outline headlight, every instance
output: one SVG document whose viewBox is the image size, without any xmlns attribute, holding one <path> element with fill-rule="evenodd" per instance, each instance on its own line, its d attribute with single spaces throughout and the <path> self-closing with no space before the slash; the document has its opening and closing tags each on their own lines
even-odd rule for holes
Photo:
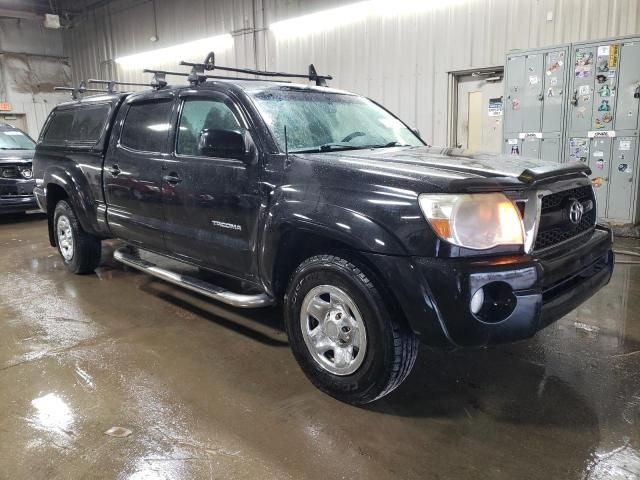
<svg viewBox="0 0 640 480">
<path fill-rule="evenodd" d="M 25 179 L 31 179 L 33 175 L 31 168 L 23 168 L 19 170 L 21 171 L 20 172 Z"/>
<path fill-rule="evenodd" d="M 501 193 L 482 193 L 480 194 L 423 194 L 419 196 L 419 203 L 421 210 L 435 232 L 441 239 L 461 247 L 480 250 L 488 249 L 500 245 L 523 245 L 524 237 L 523 225 L 520 213 L 514 203 Z"/>
</svg>

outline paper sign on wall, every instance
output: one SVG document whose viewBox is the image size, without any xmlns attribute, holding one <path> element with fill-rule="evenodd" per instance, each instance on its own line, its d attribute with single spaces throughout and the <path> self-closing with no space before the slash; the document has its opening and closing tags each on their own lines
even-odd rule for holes
<svg viewBox="0 0 640 480">
<path fill-rule="evenodd" d="M 503 116 L 503 104 L 502 97 L 498 98 L 493 98 L 489 99 L 488 112 L 488 116 Z"/>
<path fill-rule="evenodd" d="M 631 149 L 631 141 L 627 140 L 621 140 L 619 143 L 619 150 L 623 151 L 627 151 Z"/>
</svg>

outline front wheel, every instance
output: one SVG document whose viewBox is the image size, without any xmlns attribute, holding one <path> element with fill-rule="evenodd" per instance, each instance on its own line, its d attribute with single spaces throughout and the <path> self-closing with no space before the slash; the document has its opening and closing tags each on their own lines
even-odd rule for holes
<svg viewBox="0 0 640 480">
<path fill-rule="evenodd" d="M 347 259 L 332 255 L 320 255 L 309 258 L 300 264 L 292 276 L 285 298 L 285 321 L 290 344 L 296 359 L 307 376 L 319 389 L 344 402 L 356 405 L 369 403 L 388 394 L 400 385 L 409 374 L 415 362 L 418 349 L 418 340 L 409 329 L 394 316 L 391 302 L 385 300 L 364 267 L 359 267 Z"/>
<path fill-rule="evenodd" d="M 75 214 L 72 208 L 67 201 L 61 200 L 56 206 L 53 219 L 56 242 L 59 252 L 66 266 L 71 273 L 82 274 L 93 272 L 99 264 L 101 255 L 101 243 L 100 239 L 84 231 L 79 223 Z"/>
</svg>

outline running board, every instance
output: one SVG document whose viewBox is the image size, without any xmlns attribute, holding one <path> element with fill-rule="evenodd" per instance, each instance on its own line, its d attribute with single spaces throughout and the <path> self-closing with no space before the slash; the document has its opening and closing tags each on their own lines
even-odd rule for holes
<svg viewBox="0 0 640 480">
<path fill-rule="evenodd" d="M 273 299 L 266 294 L 254 294 L 248 295 L 231 292 L 215 285 L 206 282 L 191 276 L 179 274 L 159 267 L 148 261 L 141 259 L 136 255 L 130 253 L 126 247 L 122 247 L 114 252 L 114 258 L 115 260 L 133 268 L 137 269 L 171 283 L 203 295 L 210 298 L 235 307 L 242 308 L 258 308 L 273 305 L 274 303 Z"/>
</svg>

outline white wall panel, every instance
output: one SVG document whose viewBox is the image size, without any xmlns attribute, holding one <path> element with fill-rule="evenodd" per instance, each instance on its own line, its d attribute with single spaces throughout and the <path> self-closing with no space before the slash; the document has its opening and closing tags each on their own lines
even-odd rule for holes
<svg viewBox="0 0 640 480">
<path fill-rule="evenodd" d="M 301 37 L 284 39 L 259 28 L 273 22 L 351 3 L 337 0 L 232 0 L 155 1 L 158 42 L 148 40 L 155 32 L 152 2 L 143 0 L 115 0 L 97 9 L 89 9 L 76 25 L 64 33 L 64 52 L 71 57 L 74 79 L 111 75 L 122 80 L 142 81 L 150 79 L 136 70 L 115 69 L 112 62 L 116 57 L 225 33 L 234 33 L 234 48 L 218 57 L 221 63 L 250 67 L 260 66 L 275 70 L 305 71 L 312 61 L 321 72 L 329 72 L 335 76 L 332 86 L 359 92 L 381 102 L 421 130 L 424 138 L 435 144 L 445 144 L 447 136 L 448 74 L 453 71 L 502 65 L 506 51 L 622 35 L 632 35 L 640 32 L 640 1 L 631 0 L 424 0 L 434 7 L 418 14 L 393 17 L 370 16 L 364 20 L 330 30 Z M 170 69 L 179 67 L 172 61 L 158 67 Z M 547 12 L 552 12 L 554 21 L 547 21 Z M 194 52 L 185 52 L 186 59 Z"/>
</svg>

